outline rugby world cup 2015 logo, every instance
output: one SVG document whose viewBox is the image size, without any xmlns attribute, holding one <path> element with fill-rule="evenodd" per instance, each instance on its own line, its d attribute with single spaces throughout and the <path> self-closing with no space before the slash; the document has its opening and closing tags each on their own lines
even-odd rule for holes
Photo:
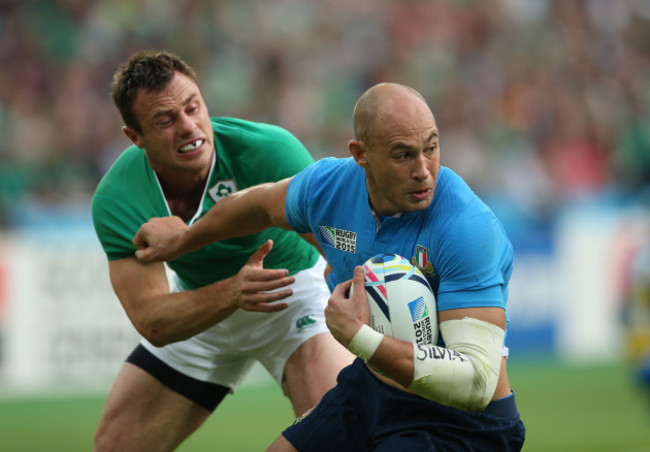
<svg viewBox="0 0 650 452">
<path fill-rule="evenodd" d="M 356 245 L 357 233 L 355 232 L 328 226 L 319 226 L 318 229 L 321 243 L 326 246 L 347 252 L 354 254 L 356 251 Z"/>
<path fill-rule="evenodd" d="M 409 309 L 413 323 L 417 344 L 427 344 L 432 342 L 431 330 L 431 318 L 429 314 L 427 306 L 423 297 L 422 296 L 408 303 Z"/>
</svg>

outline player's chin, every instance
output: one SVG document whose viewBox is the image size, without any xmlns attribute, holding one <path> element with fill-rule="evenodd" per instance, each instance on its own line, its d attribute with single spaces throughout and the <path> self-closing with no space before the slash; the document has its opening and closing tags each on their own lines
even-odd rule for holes
<svg viewBox="0 0 650 452">
<path fill-rule="evenodd" d="M 411 199 L 403 211 L 407 212 L 414 212 L 423 210 L 429 207 L 432 201 L 432 197 L 428 197 L 424 199 Z"/>
</svg>

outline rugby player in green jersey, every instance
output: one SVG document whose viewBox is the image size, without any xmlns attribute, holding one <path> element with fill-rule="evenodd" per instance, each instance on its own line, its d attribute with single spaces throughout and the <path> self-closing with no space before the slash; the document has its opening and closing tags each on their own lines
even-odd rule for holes
<svg viewBox="0 0 650 452">
<path fill-rule="evenodd" d="M 220 200 L 250 186 L 290 177 L 314 161 L 299 140 L 281 127 L 224 117 L 210 117 L 193 69 L 176 56 L 166 52 L 148 51 L 138 52 L 116 70 L 111 94 L 124 122 L 123 131 L 133 143 L 118 158 L 97 186 L 92 208 L 95 229 L 108 258 L 110 278 L 116 295 L 142 339 L 120 370 L 108 396 L 95 437 L 95 450 L 163 451 L 173 450 L 202 424 L 228 393 L 233 392 L 255 362 L 260 362 L 279 383 L 299 416 L 315 405 L 334 384 L 338 371 L 352 361 L 353 356 L 330 335 L 323 317 L 329 294 L 323 275 L 326 264 L 309 237 L 274 227 L 253 235 L 212 244 L 167 263 L 142 263 L 136 259 L 133 238 L 140 226 L 153 217 L 178 216 L 190 226 Z"/>
</svg>

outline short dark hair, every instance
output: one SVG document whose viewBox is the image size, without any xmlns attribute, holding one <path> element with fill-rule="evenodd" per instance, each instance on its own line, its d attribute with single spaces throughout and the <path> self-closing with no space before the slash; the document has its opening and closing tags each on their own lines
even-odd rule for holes
<svg viewBox="0 0 650 452">
<path fill-rule="evenodd" d="M 122 117 L 125 125 L 141 133 L 141 126 L 133 111 L 133 105 L 140 89 L 150 92 L 158 92 L 165 88 L 172 80 L 176 72 L 180 72 L 198 84 L 198 79 L 193 68 L 179 57 L 169 52 L 153 50 L 143 50 L 132 55 L 128 61 L 120 65 L 114 75 L 111 85 L 111 92 L 113 100 Z"/>
</svg>

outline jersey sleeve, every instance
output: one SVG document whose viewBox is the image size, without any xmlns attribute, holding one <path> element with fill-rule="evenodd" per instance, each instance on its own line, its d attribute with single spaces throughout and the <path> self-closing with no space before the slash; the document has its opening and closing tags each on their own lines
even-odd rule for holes
<svg viewBox="0 0 650 452">
<path fill-rule="evenodd" d="M 95 195 L 93 199 L 92 208 L 92 215 L 94 227 L 99 240 L 107 256 L 108 260 L 115 260 L 127 257 L 132 257 L 136 251 L 131 241 L 134 234 L 128 220 L 129 215 L 121 209 L 119 205 L 108 197 L 100 195 Z"/>
<path fill-rule="evenodd" d="M 323 160 L 309 166 L 294 176 L 290 182 L 287 192 L 285 204 L 285 214 L 289 225 L 296 231 L 300 233 L 312 232 L 309 222 L 308 216 L 309 196 L 310 184 L 316 176 L 319 168 L 323 165 Z"/>
<path fill-rule="evenodd" d="M 460 217 L 448 226 L 450 230 L 449 239 L 444 241 L 441 246 L 440 281 L 437 297 L 438 308 L 442 310 L 475 307 L 500 307 L 505 309 L 508 295 L 508 282 L 512 272 L 513 254 L 512 247 L 501 225 L 493 214 L 488 210 L 480 210 L 470 215 Z"/>
</svg>

